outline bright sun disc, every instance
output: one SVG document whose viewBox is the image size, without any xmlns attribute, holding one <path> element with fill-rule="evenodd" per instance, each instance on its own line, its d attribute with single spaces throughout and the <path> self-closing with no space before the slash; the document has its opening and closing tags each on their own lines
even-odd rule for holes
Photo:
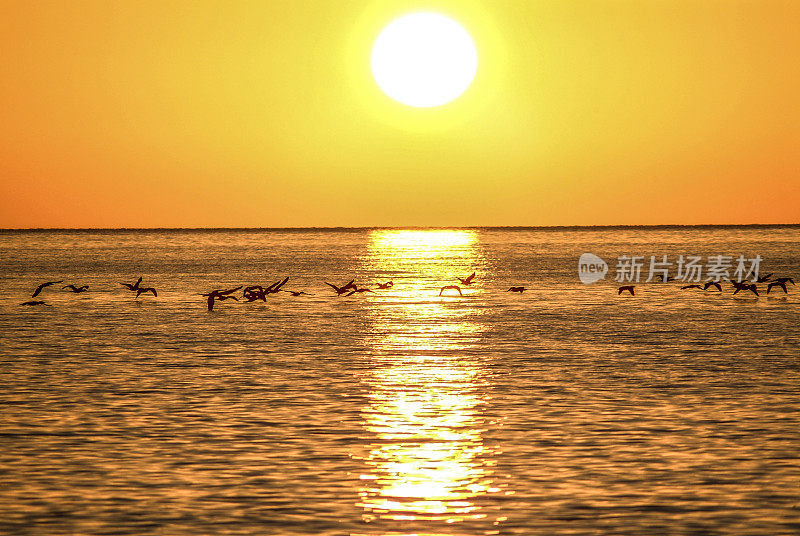
<svg viewBox="0 0 800 536">
<path fill-rule="evenodd" d="M 402 103 L 416 107 L 434 107 L 450 102 L 459 96 L 470 86 L 477 69 L 477 51 L 469 34 L 456 22 L 442 15 L 431 13 L 414 13 L 394 20 L 379 35 L 373 48 L 371 60 L 372 72 L 379 87 L 390 97 Z"/>
</svg>

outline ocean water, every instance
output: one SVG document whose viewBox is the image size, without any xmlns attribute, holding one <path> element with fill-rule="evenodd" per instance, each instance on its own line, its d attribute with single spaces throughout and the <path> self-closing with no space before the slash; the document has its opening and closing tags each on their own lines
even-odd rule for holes
<svg viewBox="0 0 800 536">
<path fill-rule="evenodd" d="M 729 256 L 761 257 L 760 272 L 800 279 L 800 226 L 768 227 L 370 230 L 4 231 L 0 239 L 0 534 L 25 535 L 99 534 L 546 535 L 609 534 L 778 535 L 800 532 L 800 286 L 753 294 L 680 289 L 686 282 L 646 283 L 650 257 Z M 264 303 L 221 302 L 209 313 L 202 292 L 276 281 L 287 276 L 287 289 L 304 290 L 308 295 L 274 294 Z M 618 295 L 615 268 L 620 256 L 643 256 L 644 268 L 634 296 Z M 605 280 L 587 286 L 578 279 L 578 258 L 589 251 L 611 264 Z M 391 279 L 391 289 L 339 298 L 324 282 L 342 284 L 352 279 L 368 288 Z M 159 293 L 136 298 L 119 284 L 141 277 Z M 21 307 L 40 282 L 64 279 L 40 293 L 47 306 Z M 462 297 L 438 291 L 475 271 L 477 275 Z M 78 295 L 59 288 L 69 283 L 91 287 Z M 521 295 L 505 291 L 516 284 L 530 288 Z"/>
</svg>

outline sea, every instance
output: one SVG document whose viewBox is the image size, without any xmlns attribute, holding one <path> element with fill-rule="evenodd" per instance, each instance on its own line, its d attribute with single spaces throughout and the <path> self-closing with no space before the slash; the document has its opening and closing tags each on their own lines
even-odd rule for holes
<svg viewBox="0 0 800 536">
<path fill-rule="evenodd" d="M 0 230 L 0 534 L 13 535 L 774 535 L 800 534 L 800 286 L 766 288 L 778 276 L 800 281 L 800 226 L 376 229 Z M 268 284 L 290 277 L 283 290 L 247 304 L 239 290 L 209 311 L 204 292 Z M 583 283 L 578 261 L 587 253 L 608 266 L 596 268 L 597 281 Z M 768 280 L 738 293 L 728 280 L 769 276 Z M 138 296 L 123 286 L 139 279 L 158 293 Z M 339 296 L 326 282 L 341 286 L 351 281 L 365 292 Z M 710 278 L 722 287 L 682 289 Z M 31 298 L 38 284 L 60 280 Z M 89 285 L 81 294 L 61 287 Z M 634 296 L 617 288 L 634 286 Z"/>
</svg>

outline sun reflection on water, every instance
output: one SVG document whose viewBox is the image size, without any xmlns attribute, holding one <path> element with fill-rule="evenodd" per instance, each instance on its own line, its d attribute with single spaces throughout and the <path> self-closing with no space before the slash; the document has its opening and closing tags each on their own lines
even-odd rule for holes
<svg viewBox="0 0 800 536">
<path fill-rule="evenodd" d="M 368 402 L 362 412 L 369 443 L 363 456 L 367 471 L 360 477 L 363 483 L 358 504 L 363 510 L 363 519 L 368 522 L 440 522 L 450 524 L 485 519 L 487 515 L 477 501 L 480 497 L 500 491 L 492 485 L 491 455 L 482 438 L 485 422 L 482 414 L 484 373 L 472 350 L 484 331 L 479 314 L 466 305 L 461 306 L 430 299 L 430 287 L 453 273 L 471 272 L 481 261 L 477 234 L 472 231 L 374 231 L 370 238 L 369 256 L 364 260 L 370 270 L 387 273 L 398 279 L 391 307 L 371 307 L 372 334 L 368 341 L 374 362 L 369 376 L 364 379 L 369 387 Z"/>
</svg>

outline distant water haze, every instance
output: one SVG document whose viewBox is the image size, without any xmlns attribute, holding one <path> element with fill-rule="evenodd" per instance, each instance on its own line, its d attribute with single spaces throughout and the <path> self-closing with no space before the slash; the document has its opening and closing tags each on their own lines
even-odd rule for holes
<svg viewBox="0 0 800 536">
<path fill-rule="evenodd" d="M 761 272 L 800 278 L 800 226 L 761 227 L 516 229 L 157 230 L 0 232 L 0 435 L 0 532 L 15 534 L 437 534 L 794 534 L 800 526 L 800 416 L 800 287 L 753 295 L 680 289 L 682 282 L 646 283 L 649 256 L 761 256 Z M 310 293 L 295 297 L 283 291 L 252 303 L 218 302 L 210 313 L 202 293 L 244 285 L 267 285 L 290 276 L 285 288 Z M 589 252 L 610 265 L 604 280 L 584 285 L 578 275 L 578 259 Z M 621 255 L 645 257 L 641 282 L 614 282 L 615 262 Z M 342 298 L 323 282 L 341 285 L 352 280 L 375 291 Z M 41 282 L 63 280 L 37 295 L 52 307 L 20 307 Z M 137 298 L 120 284 L 139 278 L 159 293 Z M 438 296 L 441 286 L 459 284 L 465 296 Z M 618 296 L 617 286 L 635 284 L 636 296 Z M 80 295 L 60 288 L 69 284 L 90 286 Z M 457 282 L 474 271 L 477 277 L 469 287 Z M 510 286 L 526 286 L 524 294 L 507 292 Z"/>
</svg>

